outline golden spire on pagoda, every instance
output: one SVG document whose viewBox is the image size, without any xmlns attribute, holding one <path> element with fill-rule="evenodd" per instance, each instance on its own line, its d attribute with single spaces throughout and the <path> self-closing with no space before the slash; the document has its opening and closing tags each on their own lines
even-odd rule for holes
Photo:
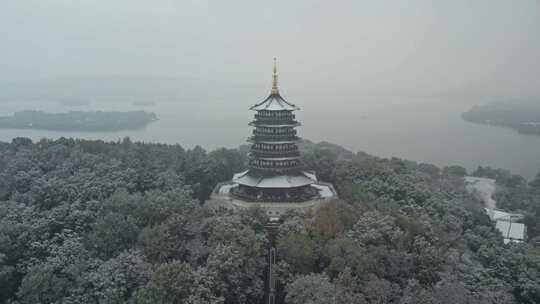
<svg viewBox="0 0 540 304">
<path fill-rule="evenodd" d="M 276 59 L 274 56 L 273 78 L 271 94 L 279 94 L 278 85 L 278 81 L 277 68 Z"/>
</svg>

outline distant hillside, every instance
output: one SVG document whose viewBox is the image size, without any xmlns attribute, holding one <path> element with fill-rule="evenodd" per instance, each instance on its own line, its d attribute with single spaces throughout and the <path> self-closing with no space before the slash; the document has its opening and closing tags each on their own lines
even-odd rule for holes
<svg viewBox="0 0 540 304">
<path fill-rule="evenodd" d="M 535 103 L 529 102 L 527 103 L 493 103 L 481 106 L 475 106 L 468 111 L 462 114 L 464 120 L 471 122 L 496 125 L 508 127 L 512 128 L 521 133 L 540 135 L 540 103 Z"/>
</svg>

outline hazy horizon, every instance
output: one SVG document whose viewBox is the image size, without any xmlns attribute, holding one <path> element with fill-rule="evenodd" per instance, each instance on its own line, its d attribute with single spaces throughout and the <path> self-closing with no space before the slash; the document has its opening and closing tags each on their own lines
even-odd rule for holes
<svg viewBox="0 0 540 304">
<path fill-rule="evenodd" d="M 231 86 L 253 86 L 258 90 L 269 87 L 272 58 L 278 57 L 280 81 L 285 92 L 306 94 L 310 92 L 332 96 L 367 96 L 371 95 L 406 96 L 470 96 L 488 98 L 506 98 L 540 96 L 540 1 L 415 1 L 384 3 L 377 1 L 343 1 L 338 3 L 323 1 L 287 1 L 279 0 L 267 2 L 241 1 L 185 1 L 159 0 L 150 2 L 139 0 L 79 1 L 57 0 L 7 1 L 0 3 L 0 33 L 3 38 L 0 60 L 0 79 L 8 88 L 31 81 L 78 80 L 121 78 L 174 79 L 201 82 L 200 91 L 212 89 L 203 87 L 205 82 Z"/>
</svg>

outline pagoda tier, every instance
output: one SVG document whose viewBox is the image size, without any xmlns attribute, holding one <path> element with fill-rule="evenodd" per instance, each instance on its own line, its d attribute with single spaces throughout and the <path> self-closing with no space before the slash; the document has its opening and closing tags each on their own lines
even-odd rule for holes
<svg viewBox="0 0 540 304">
<path fill-rule="evenodd" d="M 257 126 L 266 127 L 264 126 L 273 127 L 295 127 L 301 124 L 295 120 L 295 115 L 290 112 L 292 111 L 276 111 L 262 110 L 255 114 L 255 120 L 249 123 L 249 125 L 257 127 Z"/>
<path fill-rule="evenodd" d="M 248 139 L 252 144 L 251 146 L 249 167 L 255 170 L 275 172 L 281 173 L 300 169 L 300 157 L 296 143 L 299 139 L 296 132 L 295 127 L 299 125 L 291 109 L 286 109 L 282 108 L 270 110 L 259 106 L 263 110 L 257 110 L 254 121 L 249 124 L 254 126 L 253 136 Z M 273 93 L 271 98 L 265 100 L 280 100 L 281 105 L 287 102 L 277 93 Z"/>
<path fill-rule="evenodd" d="M 291 143 L 270 144 L 258 142 L 251 145 L 251 152 L 253 156 L 257 156 L 261 158 L 267 157 L 271 157 L 280 155 L 286 157 L 292 157 L 299 156 L 298 148 L 295 144 Z"/>
</svg>

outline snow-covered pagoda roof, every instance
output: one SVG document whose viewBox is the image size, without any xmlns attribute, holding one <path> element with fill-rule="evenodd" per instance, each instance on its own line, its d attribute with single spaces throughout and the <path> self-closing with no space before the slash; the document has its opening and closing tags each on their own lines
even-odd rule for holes
<svg viewBox="0 0 540 304">
<path fill-rule="evenodd" d="M 299 107 L 293 104 L 288 102 L 280 95 L 278 87 L 278 80 L 276 63 L 276 59 L 274 58 L 273 80 L 271 93 L 266 99 L 250 108 L 252 110 L 259 111 L 263 110 L 274 111 L 280 111 L 284 110 L 289 111 L 299 110 Z"/>
<path fill-rule="evenodd" d="M 252 187 L 265 188 L 292 188 L 304 186 L 312 184 L 317 182 L 316 177 L 312 174 L 307 173 L 309 172 L 301 172 L 300 174 L 290 175 L 268 176 L 253 174 L 248 170 L 234 175 L 233 182 L 243 185 Z"/>
</svg>

